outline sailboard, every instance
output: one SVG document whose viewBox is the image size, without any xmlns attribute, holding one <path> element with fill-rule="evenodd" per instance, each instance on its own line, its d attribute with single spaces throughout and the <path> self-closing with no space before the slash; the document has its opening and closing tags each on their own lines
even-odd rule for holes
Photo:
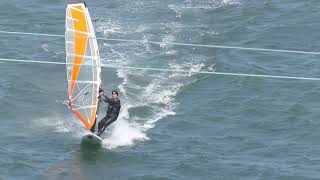
<svg viewBox="0 0 320 180">
<path fill-rule="evenodd" d="M 68 4 L 66 10 L 66 25 L 65 38 L 66 60 L 66 67 L 68 86 L 68 103 L 69 107 L 77 118 L 88 130 L 93 127 L 96 120 L 96 116 L 98 105 L 99 88 L 101 83 L 101 79 L 100 75 L 101 71 L 99 51 L 97 42 L 93 26 L 90 15 L 85 3 L 79 3 L 75 4 Z M 89 137 L 87 133 L 83 136 L 82 140 L 92 141 L 97 143 L 102 141 L 101 138 L 91 133 L 90 140 L 85 137 Z"/>
</svg>

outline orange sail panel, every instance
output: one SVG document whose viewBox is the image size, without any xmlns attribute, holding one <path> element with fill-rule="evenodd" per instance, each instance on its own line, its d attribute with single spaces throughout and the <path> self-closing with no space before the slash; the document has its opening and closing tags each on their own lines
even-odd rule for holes
<svg viewBox="0 0 320 180">
<path fill-rule="evenodd" d="M 66 32 L 65 36 L 66 58 L 66 66 L 68 85 L 68 96 L 69 106 L 80 121 L 89 129 L 92 127 L 95 121 L 96 117 L 98 98 L 98 92 L 101 81 L 100 74 L 101 70 L 100 63 L 100 58 L 97 43 L 93 26 L 89 12 L 84 3 L 80 3 L 76 4 L 68 4 L 66 11 Z"/>
</svg>

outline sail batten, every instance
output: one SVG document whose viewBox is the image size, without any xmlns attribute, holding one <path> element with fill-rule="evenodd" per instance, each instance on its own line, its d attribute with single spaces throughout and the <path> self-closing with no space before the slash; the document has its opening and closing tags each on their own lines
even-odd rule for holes
<svg viewBox="0 0 320 180">
<path fill-rule="evenodd" d="M 75 11 L 77 11 L 81 13 L 83 13 L 85 12 L 81 9 L 76 7 L 76 6 L 72 6 L 69 8 Z"/>
<path fill-rule="evenodd" d="M 86 38 L 88 36 L 83 36 L 85 35 L 89 35 L 93 37 L 94 37 L 94 34 L 86 32 L 87 31 L 76 30 L 67 28 L 68 31 L 71 32 L 77 32 L 75 33 L 83 34 L 83 35 L 78 37 L 82 37 Z M 79 22 L 79 20 L 76 21 Z"/>
<path fill-rule="evenodd" d="M 96 56 L 87 56 L 79 54 L 74 54 L 66 53 L 67 56 L 79 57 L 86 58 L 94 59 L 98 59 L 98 57 Z"/>
<path fill-rule="evenodd" d="M 66 57 L 66 65 L 68 88 L 68 94 L 69 106 L 79 120 L 89 129 L 92 127 L 96 117 L 98 98 L 98 91 L 101 83 L 100 74 L 101 70 L 100 63 L 100 59 L 98 47 L 96 40 L 93 26 L 89 12 L 84 3 L 80 3 L 76 4 L 68 4 L 66 11 L 66 31 L 65 35 Z"/>
<path fill-rule="evenodd" d="M 71 17 L 67 17 L 68 20 L 79 21 L 79 19 L 76 19 Z"/>
</svg>

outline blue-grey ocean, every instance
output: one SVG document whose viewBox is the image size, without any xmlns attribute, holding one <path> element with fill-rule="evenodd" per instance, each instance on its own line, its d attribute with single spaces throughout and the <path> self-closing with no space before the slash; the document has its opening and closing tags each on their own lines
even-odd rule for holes
<svg viewBox="0 0 320 180">
<path fill-rule="evenodd" d="M 107 179 L 126 180 L 167 180 L 204 179 L 245 180 L 262 179 L 269 180 L 320 179 L 320 81 L 232 76 L 109 68 L 102 68 L 102 80 L 107 93 L 119 89 L 122 107 L 119 119 L 109 127 L 103 137 L 103 147 L 81 146 L 81 137 L 86 131 L 80 122 L 63 102 L 67 97 L 66 65 L 4 62 L 0 61 L 0 180 L 103 180 Z M 195 71 L 207 71 L 309 77 L 320 77 L 320 55 L 254 51 L 171 45 L 172 42 L 307 51 L 320 52 L 320 0 L 110 0 L 89 0 L 87 4 L 92 18 L 97 38 L 132 39 L 144 42 L 128 42 L 97 40 L 102 63 L 111 66 L 127 66 Z M 68 2 L 60 0 L 1 0 L 0 30 L 65 35 L 65 10 Z M 63 37 L 36 36 L 0 33 L 0 58 L 23 59 L 29 60 L 65 62 L 65 43 Z M 103 116 L 106 110 L 102 107 L 99 116 Z M 164 43 L 151 44 L 147 41 L 159 41 Z"/>
</svg>

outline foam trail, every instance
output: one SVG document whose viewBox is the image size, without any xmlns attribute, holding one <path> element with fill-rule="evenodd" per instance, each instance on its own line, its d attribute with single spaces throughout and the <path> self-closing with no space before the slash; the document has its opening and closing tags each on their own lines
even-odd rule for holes
<svg viewBox="0 0 320 180">
<path fill-rule="evenodd" d="M 116 148 L 122 146 L 129 146 L 133 145 L 136 140 L 144 141 L 148 139 L 145 133 L 137 123 L 130 118 L 129 109 L 136 106 L 134 102 L 127 93 L 125 86 L 131 85 L 130 84 L 128 75 L 127 70 L 121 69 L 117 69 L 117 76 L 122 79 L 122 83 L 117 87 L 120 91 L 120 97 L 122 105 L 120 113 L 118 119 L 111 125 L 107 128 L 105 133 L 102 135 L 103 141 L 103 147 L 109 149 Z M 111 49 L 111 54 L 109 54 L 109 57 L 113 57 L 103 63 L 111 64 L 126 65 L 130 63 L 131 61 L 126 55 L 115 50 L 112 46 L 107 46 Z M 122 27 L 118 27 L 119 31 Z M 106 112 L 101 112 L 104 113 Z"/>
<path fill-rule="evenodd" d="M 120 98 L 122 103 L 122 108 L 118 120 L 108 128 L 106 133 L 102 136 L 103 140 L 103 146 L 109 149 L 121 146 L 129 146 L 134 145 L 136 141 L 143 141 L 148 140 L 147 131 L 155 126 L 157 121 L 171 115 L 176 115 L 174 110 L 177 104 L 175 97 L 182 87 L 186 86 L 198 80 L 191 71 L 198 71 L 205 66 L 204 59 L 196 57 L 189 59 L 182 59 L 185 61 L 192 61 L 188 63 L 169 63 L 168 66 L 174 70 L 161 72 L 151 71 L 145 71 L 146 69 L 137 70 L 128 68 L 117 69 L 117 75 L 122 81 L 118 87 L 120 91 Z M 140 46 L 146 50 L 137 52 L 135 46 L 130 46 L 126 43 L 118 45 L 105 45 L 111 53 L 107 53 L 108 60 L 102 63 L 112 66 L 136 66 L 140 59 L 147 59 L 152 51 L 152 46 Z M 171 45 L 176 39 L 176 35 L 182 29 L 181 25 L 175 23 L 173 24 L 167 24 L 167 28 L 173 29 L 171 33 L 166 34 L 162 37 L 163 42 L 159 46 L 164 50 L 163 55 L 176 54 L 175 50 L 172 50 Z M 127 33 L 122 31 L 127 28 L 117 25 L 118 33 Z M 108 28 L 108 27 L 97 28 L 107 36 L 111 33 L 103 30 Z M 187 76 L 175 71 L 188 71 Z M 130 42 L 135 45 L 138 42 Z M 144 40 L 148 39 L 146 35 Z M 110 23 L 106 23 L 112 27 Z M 122 51 L 125 47 L 126 51 Z M 136 58 L 138 61 L 134 62 Z"/>
<path fill-rule="evenodd" d="M 109 132 L 105 134 L 103 140 L 105 148 L 115 148 L 120 146 L 124 146 L 133 145 L 135 141 L 141 141 L 148 140 L 146 133 L 149 129 L 154 127 L 156 122 L 161 119 L 169 115 L 175 115 L 174 109 L 176 105 L 175 101 L 175 97 L 182 87 L 189 84 L 195 81 L 189 81 L 184 76 L 174 75 L 170 73 L 165 72 L 159 75 L 165 78 L 157 78 L 152 80 L 149 84 L 145 85 L 145 90 L 135 95 L 145 102 L 143 103 L 139 103 L 131 101 L 132 97 L 127 96 L 127 104 L 125 104 L 122 110 L 118 120 L 114 123 L 112 128 Z M 142 115 L 134 116 L 135 117 L 130 116 L 129 109 L 139 107 L 149 107 L 152 114 L 146 117 L 142 117 Z M 176 65 L 175 68 L 179 69 L 180 68 L 188 66 L 193 66 L 194 64 L 189 63 L 180 66 Z M 121 72 L 121 77 L 127 78 L 128 71 Z M 199 69 L 205 65 L 201 62 L 196 68 Z M 131 83 L 128 78 L 124 81 L 128 86 Z M 122 91 L 126 91 L 125 87 L 121 83 Z M 185 82 L 178 83 L 176 82 L 180 80 L 185 81 Z M 173 81 L 173 83 L 168 83 L 168 81 Z M 196 67 L 189 67 L 194 68 Z"/>
<path fill-rule="evenodd" d="M 129 109 L 135 107 L 134 103 L 131 103 L 127 101 L 122 106 L 121 111 L 117 120 L 117 121 L 107 128 L 107 133 L 106 133 L 102 136 L 103 140 L 103 147 L 104 147 L 108 149 L 115 148 L 121 146 L 130 146 L 134 144 L 134 141 L 139 140 L 141 141 L 148 140 L 148 138 L 141 128 L 136 122 L 131 120 L 129 113 Z M 119 85 L 119 89 L 121 89 L 124 95 L 125 93 L 125 89 L 121 88 L 126 81 L 123 82 L 123 83 Z"/>
<path fill-rule="evenodd" d="M 221 4 L 232 5 L 237 5 L 241 4 L 240 1 L 236 0 L 222 0 Z"/>
<path fill-rule="evenodd" d="M 103 145 L 104 147 L 109 149 L 114 148 L 121 146 L 129 146 L 133 145 L 135 140 L 139 140 L 143 141 L 144 140 L 148 140 L 146 134 L 141 131 L 139 127 L 128 123 L 126 119 L 119 118 L 114 124 L 114 126 L 111 131 L 111 134 L 106 138 L 103 137 Z"/>
</svg>

